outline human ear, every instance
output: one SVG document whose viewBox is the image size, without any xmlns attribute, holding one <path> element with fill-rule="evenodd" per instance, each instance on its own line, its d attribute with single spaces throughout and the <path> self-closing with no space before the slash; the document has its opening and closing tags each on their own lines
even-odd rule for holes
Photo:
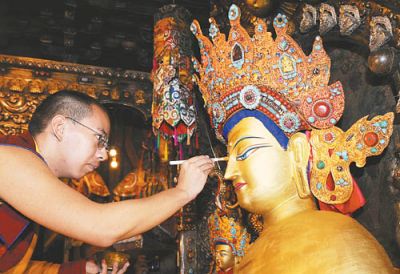
<svg viewBox="0 0 400 274">
<path fill-rule="evenodd" d="M 55 115 L 51 120 L 51 129 L 53 134 L 59 142 L 60 141 L 61 141 L 63 137 L 64 130 L 66 118 L 64 116 L 60 115 Z"/>
<path fill-rule="evenodd" d="M 306 198 L 310 196 L 310 190 L 308 182 L 307 172 L 307 168 L 310 155 L 310 145 L 305 134 L 301 133 L 295 133 L 290 139 L 288 145 L 288 151 L 290 154 L 290 162 L 293 180 L 295 183 L 299 197 L 302 198 Z"/>
</svg>

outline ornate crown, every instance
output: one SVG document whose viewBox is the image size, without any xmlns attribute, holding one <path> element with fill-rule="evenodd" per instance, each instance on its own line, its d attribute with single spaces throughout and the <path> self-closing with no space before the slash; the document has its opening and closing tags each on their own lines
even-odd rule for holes
<svg viewBox="0 0 400 274">
<path fill-rule="evenodd" d="M 208 218 L 208 223 L 210 239 L 210 248 L 212 253 L 215 254 L 215 244 L 219 242 L 229 245 L 232 249 L 232 253 L 236 256 L 244 256 L 246 250 L 249 245 L 250 241 L 250 235 L 247 231 L 245 227 L 241 226 L 240 223 L 233 218 L 225 215 L 221 217 L 216 211 Z"/>
<path fill-rule="evenodd" d="M 344 109 L 344 93 L 340 82 L 328 85 L 330 74 L 330 59 L 324 50 L 321 37 L 316 37 L 311 54 L 307 56 L 287 32 L 288 22 L 286 16 L 278 14 L 273 23 L 276 34 L 275 40 L 261 19 L 256 19 L 254 36 L 250 37 L 247 32 L 240 24 L 240 9 L 235 5 L 231 5 L 229 12 L 231 28 L 227 41 L 224 34 L 220 33 L 214 20 L 210 19 L 209 34 L 213 42 L 203 35 L 197 21 L 192 22 L 191 29 L 198 39 L 201 56 L 201 64 L 193 57 L 194 66 L 199 75 L 195 77 L 203 96 L 213 126 L 219 139 L 224 141 L 231 128 L 242 118 L 251 116 L 259 118 L 274 135 L 281 144 L 287 144 L 287 139 L 297 131 L 308 129 L 314 129 L 311 133 L 310 142 L 313 148 L 313 159 L 310 171 L 310 189 L 319 201 L 332 205 L 345 203 L 351 198 L 355 182 L 350 173 L 349 166 L 353 161 L 360 167 L 364 166 L 367 157 L 379 155 L 388 144 L 393 128 L 393 112 L 369 120 L 365 117 L 361 119 L 345 132 L 334 126 L 340 118 Z M 264 121 L 264 115 L 274 122 Z M 283 133 L 276 130 L 276 125 Z M 285 143 L 280 140 L 286 139 Z"/>
<path fill-rule="evenodd" d="M 300 130 L 315 128 L 328 128 L 334 125 L 341 117 L 344 107 L 344 95 L 340 81 L 328 86 L 330 75 L 330 60 L 323 47 L 321 37 L 316 37 L 311 54 L 307 56 L 287 32 L 288 21 L 285 15 L 278 14 L 273 23 L 276 34 L 275 41 L 267 30 L 266 23 L 259 18 L 255 24 L 255 33 L 253 37 L 249 36 L 247 32 L 240 24 L 240 9 L 235 5 L 231 5 L 229 13 L 231 28 L 227 41 L 224 34 L 220 33 L 214 19 L 210 18 L 210 24 L 209 34 L 213 42 L 203 35 L 198 22 L 194 21 L 191 26 L 192 31 L 198 39 L 201 56 L 201 64 L 193 57 L 194 66 L 199 75 L 195 77 L 203 96 L 213 126 L 219 139 L 223 141 L 228 132 L 224 131 L 224 127 L 227 121 L 242 110 L 247 110 L 246 116 L 256 115 L 257 111 L 267 115 L 288 137 Z"/>
</svg>

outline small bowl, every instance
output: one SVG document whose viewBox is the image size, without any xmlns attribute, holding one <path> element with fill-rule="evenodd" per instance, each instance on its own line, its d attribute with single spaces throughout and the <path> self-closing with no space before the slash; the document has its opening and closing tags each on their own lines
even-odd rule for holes
<svg viewBox="0 0 400 274">
<path fill-rule="evenodd" d="M 118 263 L 118 269 L 124 266 L 125 263 L 129 261 L 130 257 L 128 254 L 120 252 L 114 252 L 110 251 L 105 253 L 104 258 L 109 269 L 112 269 L 114 263 Z"/>
</svg>

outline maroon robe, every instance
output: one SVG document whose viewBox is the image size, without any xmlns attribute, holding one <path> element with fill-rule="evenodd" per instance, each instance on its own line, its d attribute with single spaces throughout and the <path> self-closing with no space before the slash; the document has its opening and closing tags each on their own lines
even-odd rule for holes
<svg viewBox="0 0 400 274">
<path fill-rule="evenodd" d="M 0 272 L 4 272 L 16 265 L 20 261 L 27 251 L 31 243 L 34 232 L 32 221 L 28 219 L 4 202 L 0 204 Z M 18 136 L 0 135 L 0 145 L 10 145 L 24 148 L 29 150 L 38 155 L 42 160 L 43 158 L 36 152 L 35 143 L 31 135 L 27 132 Z M 61 264 L 59 271 L 60 274 L 86 274 L 86 260 L 81 260 L 83 261 L 72 262 Z"/>
</svg>

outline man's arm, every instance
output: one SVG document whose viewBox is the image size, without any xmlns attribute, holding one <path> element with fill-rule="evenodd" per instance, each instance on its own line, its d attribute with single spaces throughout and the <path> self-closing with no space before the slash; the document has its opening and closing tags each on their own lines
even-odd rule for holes
<svg viewBox="0 0 400 274">
<path fill-rule="evenodd" d="M 119 240 L 139 234 L 150 229 L 169 217 L 191 200 L 195 198 L 202 189 L 213 166 L 212 161 L 206 156 L 197 156 L 188 160 L 182 165 L 177 187 L 162 192 L 148 198 L 105 204 L 99 204 L 91 201 L 84 196 L 67 186 L 55 177 L 44 163 L 35 155 L 26 150 L 14 147 L 2 146 L 0 150 L 0 197 L 24 215 L 36 222 L 52 230 L 73 238 L 98 246 L 108 246 Z"/>
</svg>

